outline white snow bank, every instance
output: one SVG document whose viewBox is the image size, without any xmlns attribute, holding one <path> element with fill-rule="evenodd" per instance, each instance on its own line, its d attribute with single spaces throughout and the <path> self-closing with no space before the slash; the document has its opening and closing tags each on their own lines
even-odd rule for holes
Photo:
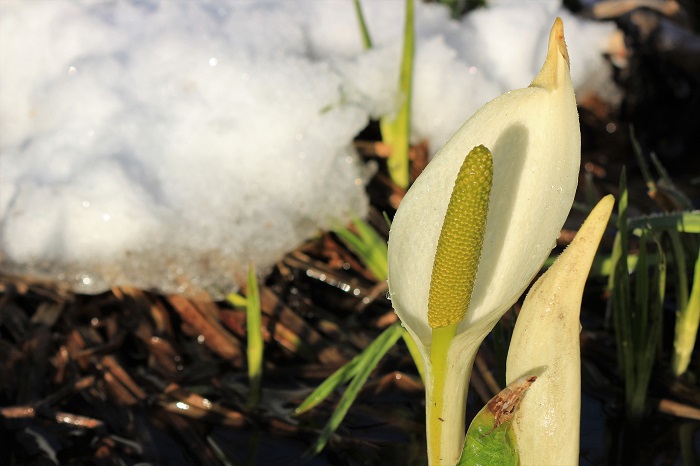
<svg viewBox="0 0 700 466">
<path fill-rule="evenodd" d="M 0 270 L 66 281 L 79 291 L 98 292 L 115 285 L 129 285 L 166 292 L 187 292 L 190 285 L 212 291 L 232 289 L 235 278 L 244 276 L 250 259 L 263 271 L 304 240 L 354 213 L 362 216 L 368 207 L 363 185 L 368 173 L 351 147 L 352 139 L 372 118 L 391 111 L 396 88 L 403 18 L 403 0 L 362 1 L 375 49 L 363 51 L 351 0 L 298 1 L 210 2 L 140 0 L 109 2 L 57 0 L 15 1 L 0 1 Z M 417 38 L 412 132 L 416 140 L 427 138 L 433 152 L 482 104 L 508 89 L 527 86 L 543 60 L 547 35 L 556 14 L 564 18 L 575 84 L 582 87 L 592 76 L 607 72 L 600 55 L 613 26 L 582 22 L 558 8 L 558 1 L 504 4 L 473 13 L 460 22 L 450 20 L 447 10 L 435 4 L 417 4 Z"/>
</svg>

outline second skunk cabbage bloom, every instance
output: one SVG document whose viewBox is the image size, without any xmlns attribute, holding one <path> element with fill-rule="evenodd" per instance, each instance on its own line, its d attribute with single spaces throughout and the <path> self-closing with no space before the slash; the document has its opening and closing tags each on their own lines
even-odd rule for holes
<svg viewBox="0 0 700 466">
<path fill-rule="evenodd" d="M 394 308 L 421 351 L 425 363 L 429 464 L 455 465 L 463 448 L 466 395 L 470 370 L 479 345 L 501 316 L 521 295 L 548 256 L 573 203 L 580 162 L 580 130 L 562 22 L 558 17 L 551 31 L 545 63 L 529 87 L 505 93 L 478 110 L 441 149 L 406 194 L 393 220 L 388 245 L 389 290 Z"/>
<path fill-rule="evenodd" d="M 530 388 L 514 418 L 513 426 L 519 449 L 519 459 L 521 465 L 577 465 L 579 460 L 580 416 L 581 401 L 580 324 L 579 320 L 583 290 L 594 258 L 614 205 L 614 196 L 608 195 L 599 202 L 589 215 L 573 241 L 548 270 L 532 287 L 525 300 L 514 329 L 508 353 L 506 368 L 506 380 L 510 383 L 532 374 L 538 374 L 537 381 Z"/>
</svg>

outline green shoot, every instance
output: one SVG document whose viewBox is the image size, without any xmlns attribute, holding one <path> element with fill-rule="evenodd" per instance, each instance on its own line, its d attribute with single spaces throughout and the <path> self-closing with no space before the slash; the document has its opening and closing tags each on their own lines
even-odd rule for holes
<svg viewBox="0 0 700 466">
<path fill-rule="evenodd" d="M 314 408 L 332 394 L 339 387 L 349 382 L 350 383 L 330 419 L 309 453 L 316 454 L 320 452 L 342 421 L 363 385 L 380 360 L 399 338 L 403 338 L 422 379 L 424 379 L 423 361 L 417 346 L 406 330 L 397 322 L 386 330 L 363 351 L 319 385 L 295 410 L 294 415 L 300 415 Z M 388 274 L 386 241 L 367 223 L 359 218 L 353 218 L 353 224 L 357 233 L 345 227 L 333 230 L 343 242 L 368 268 L 379 282 L 386 280 Z"/>
<path fill-rule="evenodd" d="M 245 308 L 247 304 L 247 301 L 245 297 L 237 293 L 229 293 L 231 294 L 227 295 L 226 300 L 235 308 Z"/>
<path fill-rule="evenodd" d="M 320 386 L 297 409 L 295 413 L 299 414 L 301 408 L 307 404 L 316 404 L 326 397 L 343 381 L 349 380 L 348 376 L 353 377 L 330 418 L 317 440 L 311 448 L 309 453 L 318 454 L 325 446 L 342 421 L 367 380 L 370 374 L 376 367 L 381 359 L 403 334 L 406 330 L 397 322 L 383 332 L 359 355 L 350 363 L 329 378 L 334 380 L 330 384 L 327 380 Z M 345 369 L 350 365 L 354 366 L 349 370 Z M 308 405 L 304 410 L 309 410 Z"/>
<path fill-rule="evenodd" d="M 375 340 L 360 354 L 335 372 L 313 391 L 294 411 L 294 415 L 300 415 L 311 410 L 326 399 L 340 386 L 350 381 L 357 375 L 363 361 L 376 352 L 383 346 Z M 423 380 L 423 366 L 421 357 L 418 349 L 409 333 L 404 330 L 401 335 L 415 361 L 420 361 L 421 363 L 417 370 Z"/>
<path fill-rule="evenodd" d="M 353 233 L 349 228 L 344 227 L 338 228 L 334 231 L 348 248 L 363 262 L 372 273 L 378 281 L 386 281 L 388 274 L 387 247 L 386 242 L 381 235 L 366 222 L 359 218 L 353 218 L 353 224 L 358 234 Z M 410 334 L 406 332 L 402 336 L 422 380 L 424 380 L 424 374 L 423 361 L 418 348 Z M 389 224 L 390 226 L 390 221 L 385 217 Z"/>
<path fill-rule="evenodd" d="M 677 309 L 682 310 L 686 308 L 688 301 L 689 292 L 688 283 L 688 277 L 686 273 L 687 267 L 683 246 L 679 232 L 675 230 L 670 230 L 668 231 L 676 267 L 676 293 Z"/>
<path fill-rule="evenodd" d="M 689 212 L 685 211 L 671 213 L 637 217 L 628 221 L 630 230 L 636 230 L 648 226 L 656 230 L 669 230 L 674 229 L 679 232 L 686 233 L 700 233 L 700 211 L 695 211 Z"/>
<path fill-rule="evenodd" d="M 387 247 L 386 240 L 380 235 L 366 222 L 359 218 L 353 218 L 353 224 L 358 234 L 353 233 L 350 229 L 343 227 L 336 229 L 335 232 L 343 242 L 367 267 L 379 282 L 387 279 L 388 272 L 387 259 Z"/>
<path fill-rule="evenodd" d="M 625 379 L 625 396 L 627 417 L 635 423 L 640 420 L 645 407 L 647 390 L 654 363 L 654 357 L 661 338 L 662 312 L 666 281 L 666 261 L 660 242 L 656 241 L 658 252 L 658 264 L 653 270 L 651 278 L 648 274 L 649 264 L 647 249 L 648 229 L 642 229 L 635 277 L 636 281 L 633 291 L 628 268 L 628 231 L 627 218 L 628 196 L 625 173 L 623 169 L 620 182 L 620 194 L 618 216 L 618 231 L 613 248 L 612 255 L 614 266 L 609 282 L 612 291 L 613 317 L 618 349 L 618 360 Z"/>
<path fill-rule="evenodd" d="M 250 390 L 248 403 L 250 407 L 257 407 L 260 400 L 261 392 L 263 357 L 263 352 L 264 346 L 262 332 L 262 323 L 259 290 L 254 267 L 251 261 L 248 275 L 246 299 L 247 347 L 248 371 L 250 386 Z"/>
<path fill-rule="evenodd" d="M 372 43 L 370 35 L 367 27 L 359 0 L 354 0 L 354 4 L 363 42 L 363 45 L 366 50 L 372 48 Z"/>
<path fill-rule="evenodd" d="M 387 162 L 389 174 L 394 183 L 403 189 L 407 189 L 410 183 L 409 168 L 409 147 L 410 123 L 411 93 L 415 42 L 414 29 L 414 6 L 412 0 L 406 0 L 406 12 L 402 58 L 399 80 L 399 84 L 396 114 L 384 116 L 380 120 L 380 126 L 383 142 L 391 147 L 391 154 Z M 354 4 L 364 48 L 368 49 L 372 48 L 372 42 L 359 0 L 354 0 Z"/>
<path fill-rule="evenodd" d="M 372 345 L 376 343 L 376 339 L 372 344 L 367 347 L 363 353 L 359 354 L 349 362 L 335 372 L 325 380 L 295 409 L 294 414 L 300 415 L 314 408 L 320 403 L 329 397 L 337 388 L 353 379 L 357 373 L 358 366 L 363 357 L 367 357 L 366 353 L 373 351 Z"/>
<path fill-rule="evenodd" d="M 674 348 L 674 352 L 672 365 L 674 374 L 679 377 L 686 371 L 689 364 L 692 351 L 695 345 L 698 329 L 700 322 L 700 255 L 699 253 L 695 263 L 694 272 L 694 278 L 690 297 L 685 307 L 678 313 L 676 322 Z"/>
<path fill-rule="evenodd" d="M 395 115 L 381 117 L 380 128 L 383 140 L 392 150 L 387 163 L 390 177 L 399 188 L 407 189 L 409 185 L 409 146 L 410 124 L 411 94 L 414 51 L 414 0 L 406 0 L 406 12 L 404 32 L 402 58 L 399 81 L 399 86 L 397 103 L 398 109 Z"/>
<path fill-rule="evenodd" d="M 653 199 L 655 198 L 657 191 L 656 183 L 654 181 L 648 166 L 645 161 L 641 147 L 635 135 L 635 130 L 632 125 L 630 128 L 630 138 L 634 154 L 639 166 L 646 184 L 649 197 Z"/>
<path fill-rule="evenodd" d="M 695 238 L 681 235 L 684 233 L 700 233 L 700 211 L 690 211 L 692 204 L 684 194 L 677 189 L 667 172 L 653 152 L 650 157 L 661 178 L 658 186 L 654 181 L 644 158 L 640 147 L 632 132 L 633 148 L 647 186 L 649 198 L 655 199 L 658 194 L 664 194 L 671 199 L 672 208 L 684 208 L 688 211 L 639 218 L 629 222 L 628 226 L 634 233 L 643 237 L 646 229 L 667 232 L 675 266 L 675 300 L 677 308 L 677 316 L 674 340 L 674 352 L 672 360 L 672 368 L 675 375 L 680 377 L 687 369 L 697 336 L 700 305 L 697 298 L 689 294 L 689 284 L 686 251 L 691 251 L 691 257 L 695 257 L 698 247 Z M 698 263 L 696 258 L 695 275 L 692 293 L 696 296 L 700 293 L 697 289 Z"/>
</svg>

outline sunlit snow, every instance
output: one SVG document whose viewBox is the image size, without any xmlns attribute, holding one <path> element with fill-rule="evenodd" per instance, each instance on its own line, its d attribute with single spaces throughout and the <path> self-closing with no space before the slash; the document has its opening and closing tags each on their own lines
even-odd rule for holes
<svg viewBox="0 0 700 466">
<path fill-rule="evenodd" d="M 133 1 L 3 0 L 0 4 L 0 270 L 9 273 L 62 280 L 81 292 L 99 292 L 111 286 L 129 285 L 166 292 L 183 292 L 203 288 L 215 293 L 235 288 L 234 281 L 245 275 L 250 259 L 263 271 L 317 231 L 367 212 L 364 185 L 371 173 L 352 149 L 353 138 L 374 118 L 392 111 L 398 76 L 404 0 L 362 1 L 375 48 L 363 51 L 352 0 L 294 1 Z M 426 139 L 434 153 L 474 110 L 505 90 L 527 86 L 542 62 L 549 29 L 556 15 L 564 17 L 574 82 L 580 91 L 593 80 L 609 85 L 607 65 L 601 57 L 614 26 L 578 20 L 552 2 L 503 2 L 454 22 L 442 5 L 418 3 L 416 11 L 417 31 L 412 128 L 414 141 Z"/>
</svg>

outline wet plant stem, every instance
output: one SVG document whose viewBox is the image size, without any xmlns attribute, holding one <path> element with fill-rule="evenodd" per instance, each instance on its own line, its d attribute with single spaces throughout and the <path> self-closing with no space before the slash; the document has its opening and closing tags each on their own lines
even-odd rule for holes
<svg viewBox="0 0 700 466">
<path fill-rule="evenodd" d="M 447 341 L 454 330 L 445 327 L 433 331 L 433 342 L 430 347 L 430 356 L 424 354 L 426 373 L 426 413 L 428 457 L 430 466 L 456 466 L 464 447 L 465 432 L 466 399 L 470 376 L 477 350 L 481 342 L 491 327 L 483 328 L 469 330 Z M 443 362 L 437 362 L 441 358 Z M 439 338 L 443 341 L 438 343 Z"/>
<path fill-rule="evenodd" d="M 451 432 L 445 432 L 452 423 L 449 418 L 453 417 L 455 413 L 445 413 L 445 407 L 451 407 L 445 403 L 445 398 L 447 386 L 447 380 L 450 374 L 448 367 L 448 352 L 456 334 L 457 324 L 433 329 L 432 334 L 432 341 L 430 349 L 430 359 L 432 372 L 430 376 L 430 385 L 427 395 L 428 410 L 426 419 L 427 425 L 429 463 L 431 466 L 449 464 L 451 452 L 446 448 L 445 435 L 449 436 Z"/>
</svg>

